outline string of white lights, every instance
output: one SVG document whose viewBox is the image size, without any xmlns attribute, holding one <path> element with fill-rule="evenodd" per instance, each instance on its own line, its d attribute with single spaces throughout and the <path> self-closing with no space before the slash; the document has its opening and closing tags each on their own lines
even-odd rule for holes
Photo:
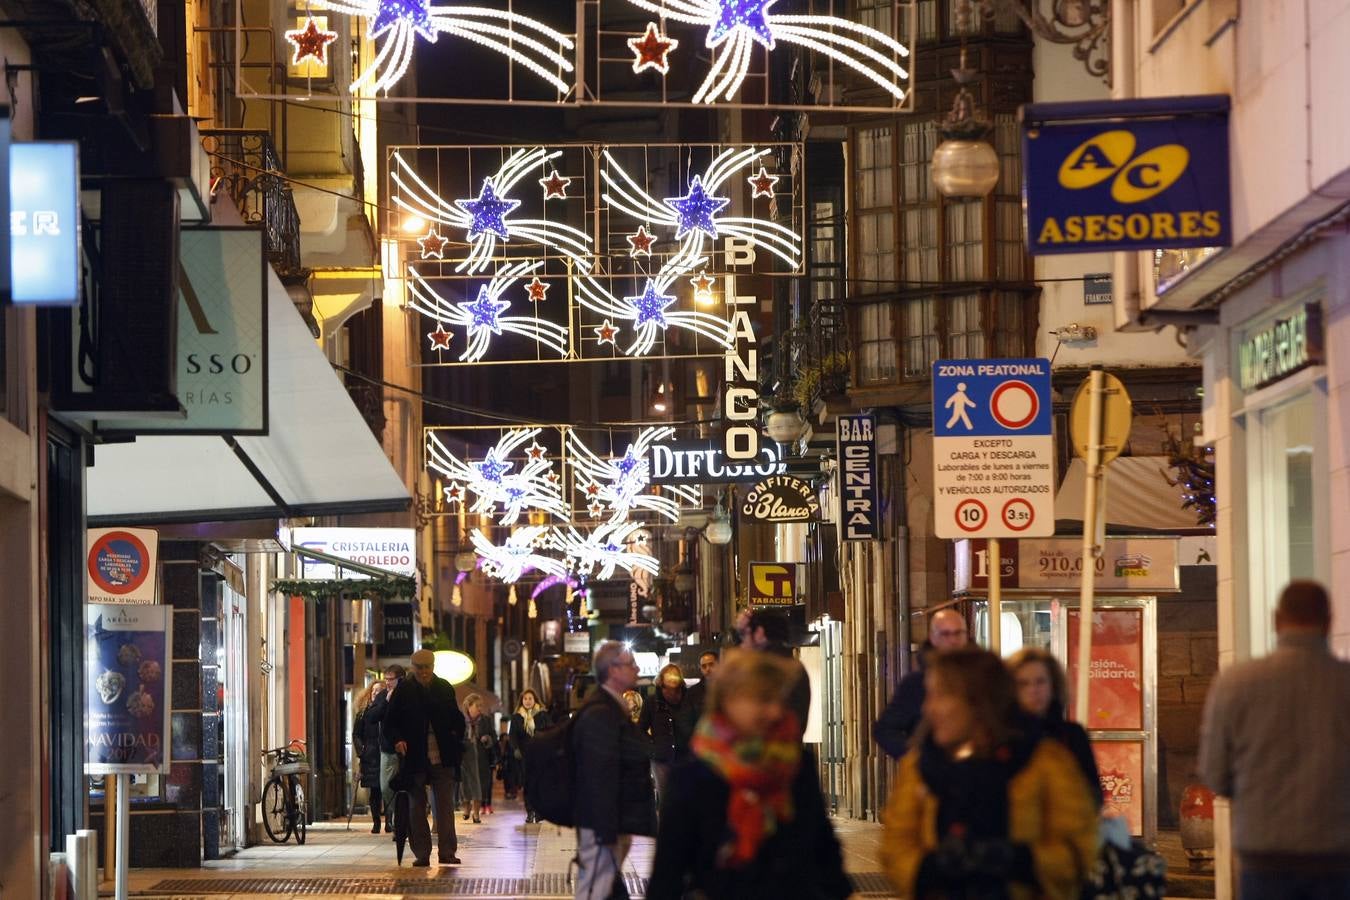
<svg viewBox="0 0 1350 900">
<path fill-rule="evenodd" d="M 536 439 L 541 429 L 514 429 L 506 433 L 481 461 L 471 463 L 460 459 L 447 449 L 433 431 L 427 434 L 428 467 L 451 481 L 444 489 L 447 502 L 463 502 L 464 488 L 475 495 L 472 512 L 483 514 L 502 512 L 498 524 L 505 526 L 513 525 L 526 510 L 537 509 L 564 520 L 570 518 L 570 510 L 563 497 L 559 478 Z M 525 452 L 525 462 L 518 471 L 513 471 L 519 461 L 512 456 L 528 440 L 532 444 Z"/>
<path fill-rule="evenodd" d="M 501 545 L 494 544 L 487 536 L 476 530 L 470 533 L 470 538 L 485 573 L 508 584 L 517 582 L 532 569 L 564 579 L 569 571 L 567 565 L 560 559 L 537 552 L 538 548 L 545 542 L 551 529 L 548 525 L 532 525 L 514 529 Z"/>
<path fill-rule="evenodd" d="M 654 576 L 660 572 L 660 560 L 646 552 L 646 543 L 638 533 L 647 534 L 641 522 L 607 522 L 583 536 L 572 526 L 554 528 L 546 540 L 547 545 L 563 553 L 573 570 L 579 575 L 594 577 L 598 580 L 610 580 L 619 568 L 631 574 L 640 570 Z"/>
<path fill-rule="evenodd" d="M 487 355 L 492 336 L 507 333 L 517 334 L 555 351 L 563 358 L 567 352 L 567 328 L 538 317 L 501 315 L 512 304 L 500 298 L 523 277 L 542 266 L 541 261 L 514 263 L 503 269 L 487 285 L 481 286 L 476 299 L 467 303 L 451 303 L 437 293 L 415 268 L 408 266 L 409 306 L 441 323 L 448 323 L 466 329 L 468 336 L 467 346 L 458 359 L 467 362 L 479 361 Z"/>
<path fill-rule="evenodd" d="M 679 505 L 677 500 L 660 493 L 650 493 L 650 469 L 649 450 L 652 443 L 672 437 L 676 430 L 670 426 L 653 426 L 643 429 L 621 457 L 605 460 L 588 447 L 573 430 L 567 432 L 567 441 L 571 463 L 576 476 L 576 489 L 584 498 L 593 516 L 598 518 L 597 512 L 607 509 L 613 522 L 627 519 L 633 509 L 643 509 L 654 512 L 673 522 L 679 521 Z"/>
</svg>

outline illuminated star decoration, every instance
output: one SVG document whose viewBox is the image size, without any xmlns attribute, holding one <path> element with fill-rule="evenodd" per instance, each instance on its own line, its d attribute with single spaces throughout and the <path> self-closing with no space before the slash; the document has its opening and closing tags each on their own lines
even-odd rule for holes
<svg viewBox="0 0 1350 900">
<path fill-rule="evenodd" d="M 697 487 L 663 486 L 660 493 L 650 492 L 650 445 L 674 436 L 674 428 L 669 426 L 653 426 L 643 429 L 621 457 L 607 460 L 600 458 L 571 430 L 567 435 L 569 453 L 578 488 L 593 508 L 599 502 L 602 510 L 608 507 L 612 522 L 627 519 L 633 510 L 644 510 L 656 513 L 672 522 L 679 522 L 681 501 L 687 506 L 696 506 L 700 498 Z"/>
<path fill-rule="evenodd" d="M 526 456 L 522 465 L 517 451 L 523 444 L 535 442 L 540 428 L 512 430 L 506 433 L 480 462 L 463 461 L 448 450 L 434 432 L 428 432 L 426 447 L 428 468 L 452 482 L 464 484 L 476 497 L 470 511 L 480 514 L 492 514 L 501 509 L 498 525 L 511 526 L 527 509 L 541 510 L 562 519 L 568 518 L 569 512 L 558 483 L 549 479 L 554 464 L 543 458 L 533 459 Z"/>
<path fill-rule="evenodd" d="M 443 487 L 443 492 L 446 502 L 459 504 L 463 502 L 464 498 L 464 489 L 462 485 L 456 483 L 452 483 Z"/>
<path fill-rule="evenodd" d="M 503 315 L 512 305 L 501 297 L 518 281 L 542 265 L 540 261 L 516 263 L 506 266 L 488 284 L 480 286 L 473 301 L 453 303 L 441 296 L 415 268 L 408 266 L 407 288 L 408 292 L 407 306 L 438 322 L 447 322 L 465 329 L 467 336 L 466 346 L 459 358 L 459 362 L 477 362 L 487 355 L 493 337 L 508 333 L 525 337 L 541 347 L 550 349 L 563 358 L 567 352 L 567 328 L 539 317 Z"/>
<path fill-rule="evenodd" d="M 616 338 L 620 329 L 612 325 L 609 320 L 605 320 L 602 325 L 597 326 L 593 329 L 597 337 L 598 344 L 603 344 L 607 343 L 616 347 Z"/>
<path fill-rule="evenodd" d="M 307 18 L 305 28 L 285 31 L 284 37 L 294 48 L 291 65 L 299 66 L 306 58 L 312 58 L 320 65 L 327 65 L 326 50 L 328 44 L 337 40 L 339 36 L 336 31 L 321 30 L 312 16 Z"/>
<path fill-rule="evenodd" d="M 425 260 L 431 258 L 444 259 L 444 251 L 450 240 L 441 235 L 437 229 L 431 228 L 425 236 L 416 240 L 420 248 L 421 259 Z"/>
<path fill-rule="evenodd" d="M 537 179 L 544 191 L 543 199 L 567 199 L 567 189 L 572 179 L 568 177 L 563 177 L 554 169 L 547 178 Z"/>
<path fill-rule="evenodd" d="M 681 272 L 688 271 L 705 249 L 705 244 L 724 234 L 751 243 L 757 248 L 774 254 L 796 270 L 801 266 L 803 252 L 801 237 L 790 228 L 765 218 L 718 215 L 731 201 L 716 194 L 737 171 L 759 163 L 771 151 L 750 148 L 724 148 L 703 171 L 692 173 L 687 194 L 659 201 L 633 179 L 608 150 L 603 151 L 601 177 L 605 189 L 601 197 L 611 208 L 634 218 L 645 225 L 675 229 L 677 239 L 682 241 L 679 249 L 666 263 Z"/>
<path fill-rule="evenodd" d="M 654 576 L 660 572 L 660 562 L 648 553 L 646 543 L 635 538 L 635 533 L 645 529 L 641 522 L 611 522 L 600 525 L 584 537 L 572 526 L 554 528 L 546 540 L 548 545 L 564 554 L 570 569 L 579 576 L 587 576 L 600 580 L 610 580 L 619 568 L 631 574 L 640 571 Z"/>
<path fill-rule="evenodd" d="M 506 539 L 502 545 L 495 545 L 480 531 L 471 531 L 470 536 L 484 573 L 509 584 L 519 581 L 524 575 L 533 570 L 542 572 L 551 577 L 562 578 L 567 577 L 567 567 L 559 558 L 542 554 L 539 550 L 551 528 L 546 525 L 533 525 L 515 529 Z"/>
<path fill-rule="evenodd" d="M 695 298 L 701 300 L 708 301 L 713 298 L 712 289 L 715 283 L 714 279 L 707 275 L 706 271 L 701 271 L 697 276 L 689 279 L 695 290 Z"/>
<path fill-rule="evenodd" d="M 525 287 L 530 301 L 536 303 L 546 301 L 547 297 L 546 295 L 550 285 L 540 280 L 536 274 L 532 279 Z"/>
<path fill-rule="evenodd" d="M 669 54 L 679 46 L 679 41 L 662 34 L 657 24 L 648 22 L 643 37 L 627 39 L 626 43 L 635 55 L 632 67 L 634 73 L 640 73 L 647 69 L 654 69 L 664 76 L 669 73 Z"/>
<path fill-rule="evenodd" d="M 388 90 L 402 78 L 412 62 L 418 38 L 434 44 L 441 33 L 462 39 L 500 54 L 554 87 L 561 96 L 567 94 L 574 88 L 561 76 L 574 71 L 575 42 L 568 36 L 530 17 L 510 11 L 490 8 L 487 1 L 471 6 L 432 5 L 431 0 L 318 0 L 325 9 L 369 19 L 368 37 L 373 41 L 383 39 L 372 62 L 350 86 L 352 94 L 367 88 L 372 94 Z"/>
<path fill-rule="evenodd" d="M 780 176 L 770 175 L 762 165 L 757 174 L 746 179 L 753 191 L 751 199 L 762 197 L 773 198 L 776 184 L 780 180 Z"/>
<path fill-rule="evenodd" d="M 704 81 L 692 97 L 692 103 L 711 103 L 735 98 L 751 67 L 756 44 L 770 54 L 780 42 L 794 44 L 829 58 L 875 83 L 899 102 L 905 98 L 909 74 L 899 61 L 909 56 L 909 49 L 880 31 L 838 16 L 777 13 L 770 10 L 778 0 L 627 0 L 634 7 L 663 16 L 666 20 L 706 28 L 705 46 L 716 51 Z"/>
<path fill-rule="evenodd" d="M 630 304 L 636 313 L 635 327 L 640 329 L 643 325 L 652 324 L 657 325 L 664 331 L 668 324 L 664 314 L 666 309 L 673 305 L 676 297 L 659 293 L 652 279 L 647 279 L 642 294 L 633 296 L 625 296 L 624 300 Z"/>
<path fill-rule="evenodd" d="M 658 335 L 673 327 L 690 331 L 714 342 L 723 349 L 731 347 L 731 325 L 726 320 L 705 312 L 670 310 L 676 299 L 668 291 L 672 283 L 688 270 L 667 262 L 656 275 L 646 278 L 641 295 L 618 298 L 592 276 L 574 278 L 575 298 L 580 305 L 604 320 L 603 330 L 609 330 L 612 321 L 621 320 L 629 322 L 634 336 L 632 344 L 621 351 L 628 356 L 646 355 L 654 348 Z M 602 343 L 614 341 L 597 328 Z M 701 257 L 691 262 L 691 268 L 706 261 Z"/>
<path fill-rule="evenodd" d="M 431 343 L 431 350 L 442 349 L 448 350 L 454 334 L 444 329 L 443 323 L 437 322 L 436 329 L 426 335 Z"/>
<path fill-rule="evenodd" d="M 639 227 L 635 233 L 625 236 L 630 246 L 629 253 L 630 257 L 635 258 L 641 255 L 651 257 L 651 248 L 655 241 L 654 236 L 649 233 L 644 225 Z"/>
<path fill-rule="evenodd" d="M 509 219 L 510 214 L 520 206 L 520 200 L 511 199 L 510 192 L 531 172 L 563 154 L 560 150 L 549 151 L 542 148 L 519 148 L 514 151 L 496 172 L 484 179 L 477 197 L 448 202 L 421 179 L 398 150 L 392 156 L 390 179 L 399 189 L 392 198 L 394 204 L 407 212 L 437 224 L 466 230 L 470 251 L 455 267 L 455 272 L 473 275 L 486 269 L 501 245 L 511 239 L 542 245 L 571 259 L 579 270 L 585 272 L 591 269 L 591 239 L 588 234 L 567 224 L 540 219 Z"/>
</svg>

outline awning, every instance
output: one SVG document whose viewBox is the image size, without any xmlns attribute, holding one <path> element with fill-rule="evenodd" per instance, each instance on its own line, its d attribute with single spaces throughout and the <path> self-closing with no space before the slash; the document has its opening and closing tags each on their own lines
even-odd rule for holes
<svg viewBox="0 0 1350 900">
<path fill-rule="evenodd" d="M 97 445 L 87 483 L 87 515 L 90 526 L 216 521 L 400 511 L 410 505 L 409 493 L 306 326 L 280 280 L 268 266 L 269 435 L 256 437 L 142 436 L 133 442 Z"/>
<path fill-rule="evenodd" d="M 1162 456 L 1143 456 L 1139 457 L 1120 457 L 1108 464 L 1105 479 L 1106 484 L 1105 507 L 1107 526 L 1141 531 L 1170 533 L 1209 530 L 1198 525 L 1195 510 L 1181 508 L 1185 501 L 1183 487 L 1169 485 L 1163 474 L 1171 477 L 1175 475 L 1168 467 L 1168 459 Z M 1055 517 L 1057 521 L 1081 523 L 1084 517 L 1084 502 L 1086 465 L 1082 459 L 1073 459 L 1055 499 Z"/>
</svg>

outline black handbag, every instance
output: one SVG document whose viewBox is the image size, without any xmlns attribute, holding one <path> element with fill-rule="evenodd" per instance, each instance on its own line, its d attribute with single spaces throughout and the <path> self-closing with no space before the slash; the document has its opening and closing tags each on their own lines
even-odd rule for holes
<svg viewBox="0 0 1350 900">
<path fill-rule="evenodd" d="M 1149 849 L 1139 839 L 1132 839 L 1130 846 L 1123 848 L 1109 841 L 1105 843 L 1088 875 L 1082 894 L 1083 900 L 1160 900 L 1165 896 L 1166 882 L 1166 861 L 1160 854 Z"/>
</svg>

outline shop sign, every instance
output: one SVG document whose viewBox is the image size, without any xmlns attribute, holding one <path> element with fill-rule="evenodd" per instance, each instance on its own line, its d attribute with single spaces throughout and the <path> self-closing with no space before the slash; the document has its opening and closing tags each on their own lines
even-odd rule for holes
<svg viewBox="0 0 1350 900">
<path fill-rule="evenodd" d="M 1232 242 L 1228 133 L 1229 97 L 1219 95 L 1142 100 L 1032 104 L 1023 110 L 1024 204 L 1030 253 L 1053 254 L 1169 248 L 1229 246 Z"/>
<path fill-rule="evenodd" d="M 20 142 L 9 144 L 7 133 L 3 144 L 8 144 L 9 232 L 9 257 L 10 297 L 15 305 L 77 306 L 81 298 L 79 171 L 78 143 L 72 142 Z"/>
<path fill-rule="evenodd" d="M 579 632 L 566 632 L 563 636 L 563 653 L 590 655 L 591 649 L 590 634 L 588 630 Z"/>
<path fill-rule="evenodd" d="M 1145 786 L 1144 770 L 1145 744 L 1143 740 L 1117 740 L 1094 738 L 1091 744 L 1099 774 L 1103 804 L 1100 814 L 1106 817 L 1124 817 L 1131 835 L 1143 835 L 1145 818 L 1144 802 Z"/>
<path fill-rule="evenodd" d="M 840 527 L 844 541 L 873 540 L 880 538 L 880 521 L 876 442 L 876 420 L 872 414 L 842 415 L 837 417 L 837 448 L 839 472 Z"/>
<path fill-rule="evenodd" d="M 819 516 L 820 504 L 810 483 L 791 476 L 781 475 L 766 478 L 754 486 L 746 496 L 741 509 L 742 517 L 756 521 L 778 523 L 815 521 Z"/>
<path fill-rule="evenodd" d="M 1295 308 L 1286 316 L 1275 320 L 1257 330 L 1245 333 L 1238 346 L 1238 362 L 1239 384 L 1243 392 L 1265 387 L 1310 366 L 1321 364 L 1324 358 L 1324 338 L 1322 312 L 1320 303 L 1308 303 Z"/>
<path fill-rule="evenodd" d="M 708 441 L 684 441 L 653 444 L 650 449 L 650 483 L 654 485 L 694 485 L 728 483 L 753 483 L 770 476 L 781 475 L 788 470 L 783 448 L 774 442 L 766 441 L 759 445 L 757 457 L 749 461 L 739 461 L 727 455 L 724 449 Z"/>
<path fill-rule="evenodd" d="M 753 607 L 778 606 L 791 606 L 800 602 L 797 590 L 800 563 L 766 562 L 750 562 L 748 565 L 749 605 Z"/>
<path fill-rule="evenodd" d="M 1099 592 L 1132 593 L 1174 592 L 1179 590 L 1178 538 L 1107 538 L 1093 566 L 1095 590 Z M 1079 590 L 1083 565 L 1081 540 L 1076 537 L 1001 542 L 1000 551 L 1003 566 L 1001 584 L 1004 589 L 1016 589 L 1075 592 Z M 956 551 L 955 582 L 957 590 L 987 591 L 991 563 L 986 540 L 959 542 Z"/>
<path fill-rule="evenodd" d="M 1083 276 L 1084 305 L 1110 305 L 1113 301 L 1113 282 L 1111 273 L 1092 273 Z"/>
<path fill-rule="evenodd" d="M 378 652 L 381 657 L 409 657 L 414 651 L 414 609 L 412 603 L 396 603 L 384 602 L 381 609 L 383 622 L 382 637 Z"/>
<path fill-rule="evenodd" d="M 87 774 L 165 773 L 169 772 L 171 673 L 168 654 L 171 608 L 162 604 L 141 606 L 90 604 L 87 609 L 86 652 Z"/>
<path fill-rule="evenodd" d="M 416 531 L 409 528 L 369 528 L 324 527 L 320 528 L 295 528 L 291 535 L 292 545 L 312 549 L 327 555 L 409 577 L 417 575 L 416 556 Z M 303 558 L 304 577 L 308 579 L 333 579 L 338 577 L 335 565 Z M 346 577 L 359 578 L 364 576 L 356 572 L 343 572 Z"/>
<path fill-rule="evenodd" d="M 88 588 L 88 603 L 155 604 L 157 584 L 157 554 L 158 532 L 151 529 L 89 529 L 86 533 Z"/>
<path fill-rule="evenodd" d="M 747 309 L 758 301 L 754 295 L 742 296 L 730 291 L 726 297 L 728 305 L 733 307 L 730 333 L 733 347 L 725 353 L 725 382 L 722 403 L 723 417 L 729 422 L 724 432 L 722 452 L 729 460 L 752 461 L 760 456 L 760 433 L 758 428 L 759 400 L 758 343 Z"/>
</svg>

